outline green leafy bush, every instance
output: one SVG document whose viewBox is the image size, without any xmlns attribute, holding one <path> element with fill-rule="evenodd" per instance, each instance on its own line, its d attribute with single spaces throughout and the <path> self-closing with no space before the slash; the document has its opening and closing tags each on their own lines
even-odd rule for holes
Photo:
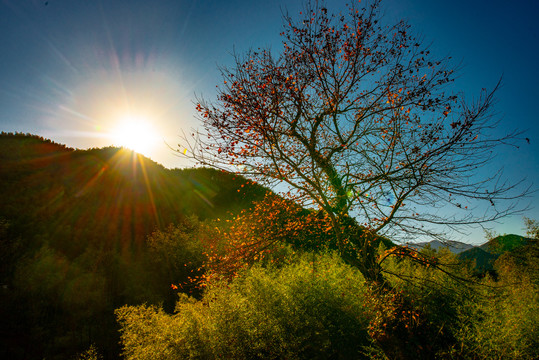
<svg viewBox="0 0 539 360">
<path fill-rule="evenodd" d="M 307 254 L 290 264 L 281 268 L 255 266 L 231 282 L 223 281 L 215 283 L 209 287 L 200 302 L 181 294 L 175 314 L 169 315 L 156 306 L 121 307 L 116 313 L 120 323 L 125 357 L 129 359 L 215 358 L 256 359 L 286 358 L 291 359 L 362 358 L 372 344 L 368 332 L 368 322 L 365 297 L 367 288 L 360 273 L 346 265 L 337 257 L 326 255 L 319 256 L 313 261 L 312 254 Z"/>
<path fill-rule="evenodd" d="M 495 269 L 498 275 L 497 281 L 487 276 L 481 280 L 470 276 L 473 272 L 473 268 L 468 268 L 458 261 L 455 255 L 446 250 L 438 251 L 426 250 L 423 255 L 434 256 L 440 269 L 436 270 L 405 259 L 393 260 L 385 266 L 389 271 L 401 275 L 390 277 L 394 287 L 400 290 L 412 311 L 413 321 L 404 324 L 411 332 L 395 331 L 389 334 L 394 345 L 400 344 L 400 352 L 413 354 L 413 347 L 420 350 L 416 358 L 463 359 L 539 359 L 539 296 L 536 271 L 529 264 L 537 263 L 529 257 L 537 253 L 528 247 L 522 247 L 527 251 L 525 255 L 517 253 L 505 254 L 495 262 Z M 401 318 L 401 325 L 407 319 Z M 387 354 L 387 347 L 379 343 L 385 349 Z"/>
<path fill-rule="evenodd" d="M 337 255 L 305 253 L 294 255 L 290 254 L 279 262 L 259 261 L 233 278 L 222 275 L 221 280 L 213 278 L 200 301 L 181 293 L 174 314 L 168 314 L 159 306 L 125 306 L 115 311 L 121 327 L 121 340 L 126 359 L 375 359 L 523 359 L 538 358 L 539 300 L 535 271 L 529 265 L 535 252 L 528 249 L 525 262 L 515 254 L 501 257 L 496 264 L 499 279 L 479 279 L 449 251 L 435 251 L 427 249 L 420 255 L 432 261 L 423 263 L 408 257 L 387 257 L 383 263 L 389 285 L 383 289 L 369 286 L 359 272 L 345 263 Z M 380 258 L 384 257 L 385 250 L 382 245 L 379 250 Z"/>
<path fill-rule="evenodd" d="M 473 311 L 473 316 L 468 319 L 467 326 L 461 327 L 461 341 L 471 355 L 479 359 L 539 359 L 539 290 L 537 266 L 538 256 L 537 243 L 522 247 L 521 251 L 504 254 L 496 262 L 494 266 L 499 280 L 485 279 L 485 287 L 481 288 L 481 293 L 470 306 Z"/>
</svg>

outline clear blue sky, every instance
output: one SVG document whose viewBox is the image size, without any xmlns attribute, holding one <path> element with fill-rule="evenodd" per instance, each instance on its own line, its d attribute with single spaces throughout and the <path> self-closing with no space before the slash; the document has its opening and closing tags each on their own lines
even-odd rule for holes
<svg viewBox="0 0 539 360">
<path fill-rule="evenodd" d="M 217 66 L 231 63 L 231 51 L 242 52 L 253 47 L 269 47 L 278 52 L 280 46 L 281 14 L 286 8 L 292 15 L 301 9 L 301 1 L 241 0 L 218 1 L 154 0 L 0 0 L 0 130 L 34 133 L 75 148 L 102 147 L 118 142 L 111 134 L 124 112 L 141 114 L 151 121 L 158 141 L 147 155 L 168 167 L 186 166 L 163 143 L 175 145 L 181 132 L 197 126 L 193 104 L 195 93 L 211 98 L 220 79 Z M 496 110 L 501 118 L 500 133 L 516 129 L 525 130 L 531 144 L 523 142 L 519 149 L 504 148 L 497 161 L 510 178 L 536 180 L 539 174 L 539 121 L 536 108 L 539 102 L 539 0 L 500 1 L 465 0 L 445 1 L 419 0 L 386 0 L 383 5 L 387 19 L 406 19 L 438 55 L 450 55 L 462 63 L 463 67 L 456 85 L 469 96 L 476 96 L 482 87 L 492 88 L 503 74 L 503 87 L 499 90 Z M 493 227 L 499 232 L 522 233 L 522 220 L 518 217 Z M 329 9 L 343 10 L 345 1 L 329 1 Z M 538 208 L 526 215 L 539 219 Z M 535 204 L 539 198 L 537 194 L 531 199 Z"/>
</svg>

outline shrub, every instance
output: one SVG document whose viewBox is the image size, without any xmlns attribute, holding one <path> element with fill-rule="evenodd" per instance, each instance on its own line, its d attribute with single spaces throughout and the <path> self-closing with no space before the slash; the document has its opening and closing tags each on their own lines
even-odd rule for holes
<svg viewBox="0 0 539 360">
<path fill-rule="evenodd" d="M 313 259 L 311 254 L 304 254 L 296 261 L 280 268 L 255 266 L 245 272 L 231 282 L 224 281 L 216 282 L 209 287 L 200 302 L 181 294 L 174 315 L 168 315 L 161 309 L 153 306 L 121 307 L 116 313 L 120 323 L 124 353 L 127 359 L 151 359 L 196 358 L 220 359 L 224 358 L 245 359 L 362 358 L 373 344 L 369 337 L 367 312 L 364 306 L 366 291 L 364 280 L 359 272 L 342 263 L 338 257 L 323 254 Z"/>
<path fill-rule="evenodd" d="M 538 275 L 536 270 L 537 258 L 533 262 L 530 256 L 539 253 L 528 245 L 521 249 L 526 250 L 526 254 L 505 254 L 496 261 L 495 268 L 498 275 L 498 282 L 487 278 L 484 284 L 491 287 L 483 288 L 482 295 L 472 304 L 473 316 L 468 322 L 468 326 L 461 329 L 461 340 L 463 344 L 474 357 L 480 359 L 539 359 L 539 285 L 537 281 Z M 525 266 L 521 263 L 522 257 L 531 262 L 529 266 Z"/>
</svg>

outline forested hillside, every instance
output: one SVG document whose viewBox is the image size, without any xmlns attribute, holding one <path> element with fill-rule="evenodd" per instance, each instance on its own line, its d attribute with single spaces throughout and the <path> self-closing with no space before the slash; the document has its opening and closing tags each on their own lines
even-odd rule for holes
<svg viewBox="0 0 539 360">
<path fill-rule="evenodd" d="M 161 303 L 173 308 L 176 296 L 170 289 L 171 281 L 184 281 L 189 273 L 197 270 L 202 260 L 202 251 L 187 250 L 189 239 L 175 247 L 177 251 L 184 254 L 182 268 L 171 277 L 167 273 L 169 264 L 158 259 L 155 242 L 150 246 L 146 238 L 156 231 L 170 229 L 171 224 L 177 227 L 191 227 L 193 239 L 198 221 L 219 217 L 229 217 L 264 197 L 266 189 L 235 175 L 210 169 L 169 170 L 142 156 L 127 150 L 115 148 L 75 150 L 34 135 L 1 133 L 0 138 L 0 262 L 1 304 L 0 353 L 12 359 L 49 357 L 54 354 L 64 354 L 66 358 L 94 343 L 106 354 L 118 354 L 118 337 L 113 315 L 114 308 L 127 304 Z"/>
<path fill-rule="evenodd" d="M 32 135 L 0 134 L 0 285 L 0 357 L 12 359 L 95 359 L 200 358 L 209 359 L 324 358 L 406 359 L 455 358 L 483 359 L 496 358 L 526 359 L 537 354 L 538 294 L 537 243 L 539 224 L 528 219 L 529 238 L 513 235 L 502 236 L 456 255 L 447 249 L 428 246 L 419 251 L 398 246 L 389 239 L 373 235 L 351 223 L 347 229 L 353 236 L 364 237 L 377 249 L 375 256 L 386 278 L 385 291 L 375 288 L 339 254 L 327 217 L 286 200 L 237 175 L 210 169 L 169 170 L 131 151 L 114 148 L 75 150 Z"/>
</svg>

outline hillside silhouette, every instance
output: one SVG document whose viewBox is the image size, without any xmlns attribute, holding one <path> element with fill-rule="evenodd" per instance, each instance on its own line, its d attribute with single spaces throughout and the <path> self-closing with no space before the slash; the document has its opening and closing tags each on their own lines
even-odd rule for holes
<svg viewBox="0 0 539 360">
<path fill-rule="evenodd" d="M 2 304 L 0 334 L 0 353 L 13 358 L 38 358 L 55 353 L 73 354 L 95 342 L 107 353 L 117 353 L 118 337 L 113 315 L 114 308 L 124 304 L 155 303 L 174 304 L 176 296 L 170 289 L 170 280 L 181 281 L 200 266 L 200 254 L 173 279 L 164 277 L 165 265 L 157 261 L 146 240 L 153 232 L 168 229 L 171 225 L 186 226 L 217 217 L 230 217 L 264 197 L 267 189 L 237 175 L 211 169 L 167 169 L 153 161 L 129 150 L 113 147 L 79 150 L 70 148 L 35 135 L 0 133 L 0 140 L 0 279 Z M 178 245 L 178 251 L 189 253 L 187 241 Z M 30 349 L 23 344 L 34 343 Z"/>
<path fill-rule="evenodd" d="M 153 230 L 179 221 L 192 213 L 201 219 L 223 216 L 230 212 L 236 212 L 249 206 L 254 200 L 262 198 L 267 190 L 236 175 L 205 168 L 199 169 L 169 170 L 145 157 L 128 150 L 113 147 L 87 150 L 74 150 L 33 135 L 3 133 L 0 137 L 0 193 L 3 200 L 0 206 L 0 217 L 10 220 L 12 230 L 25 237 L 38 233 L 46 240 L 54 243 L 62 241 L 72 243 L 64 248 L 75 255 L 82 250 L 74 239 L 82 239 L 108 247 L 137 245 Z"/>
</svg>

